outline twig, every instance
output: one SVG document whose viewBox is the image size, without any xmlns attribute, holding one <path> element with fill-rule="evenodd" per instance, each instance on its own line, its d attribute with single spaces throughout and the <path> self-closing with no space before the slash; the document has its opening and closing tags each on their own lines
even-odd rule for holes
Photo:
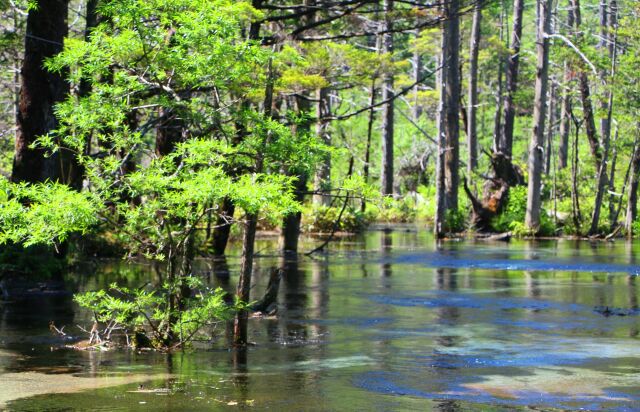
<svg viewBox="0 0 640 412">
<path fill-rule="evenodd" d="M 331 231 L 330 235 L 321 245 L 314 249 L 309 252 L 305 253 L 306 256 L 309 256 L 315 253 L 315 252 L 323 250 L 329 243 L 333 238 L 338 228 L 343 214 L 347 206 L 350 199 L 348 190 L 347 195 L 341 210 L 336 221 L 335 221 Z"/>
</svg>

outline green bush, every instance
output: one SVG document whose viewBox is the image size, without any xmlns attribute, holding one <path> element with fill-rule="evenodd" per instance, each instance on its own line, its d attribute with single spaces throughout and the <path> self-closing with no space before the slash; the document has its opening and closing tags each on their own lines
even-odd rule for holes
<svg viewBox="0 0 640 412">
<path fill-rule="evenodd" d="M 501 213 L 492 220 L 492 226 L 496 231 L 503 232 L 510 232 L 516 236 L 528 236 L 533 235 L 550 236 L 555 235 L 556 229 L 552 220 L 547 214 L 545 210 L 541 210 L 541 220 L 540 227 L 537 233 L 533 233 L 524 225 L 527 203 L 527 187 L 523 186 L 510 187 L 509 196 L 506 205 Z"/>
<path fill-rule="evenodd" d="M 105 327 L 102 331 L 95 326 L 91 337 L 98 344 L 112 344 L 118 335 L 125 336 L 127 345 L 135 347 L 147 346 L 159 349 L 168 349 L 173 346 L 184 346 L 196 339 L 206 326 L 211 326 L 223 320 L 230 319 L 236 312 L 246 306 L 239 302 L 229 305 L 225 301 L 226 292 L 219 288 L 212 290 L 204 287 L 200 279 L 189 275 L 172 284 L 166 283 L 159 288 L 151 288 L 147 287 L 132 289 L 112 284 L 109 289 L 75 295 L 74 299 L 80 306 L 93 311 L 94 319 Z M 199 290 L 190 297 L 184 297 L 178 306 L 170 304 L 171 296 L 175 296 L 182 285 L 187 285 L 192 290 Z M 211 338 L 210 334 L 206 336 L 207 340 Z"/>
<path fill-rule="evenodd" d="M 340 213 L 342 207 L 312 206 L 303 211 L 303 227 L 306 232 L 317 233 L 328 233 L 332 231 Z M 341 232 L 355 233 L 359 233 L 365 230 L 375 217 L 375 213 L 370 208 L 364 213 L 358 208 L 351 206 L 347 206 L 342 215 L 337 230 Z"/>
</svg>

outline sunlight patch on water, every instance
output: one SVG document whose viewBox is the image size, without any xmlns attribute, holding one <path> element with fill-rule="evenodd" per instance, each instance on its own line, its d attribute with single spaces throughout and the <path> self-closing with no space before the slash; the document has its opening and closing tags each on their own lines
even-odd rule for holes
<svg viewBox="0 0 640 412">
<path fill-rule="evenodd" d="M 293 369 L 304 370 L 334 369 L 348 368 L 374 364 L 374 360 L 367 356 L 348 356 L 346 357 L 341 357 L 325 359 L 312 360 L 297 362 L 293 365 Z"/>
<path fill-rule="evenodd" d="M 626 273 L 632 275 L 640 275 L 640 266 L 634 265 L 586 262 L 579 262 L 559 259 L 555 260 L 495 259 L 477 258 L 473 253 L 455 252 L 445 252 L 404 254 L 392 259 L 386 259 L 387 263 L 406 264 L 414 264 L 436 268 L 467 269 L 501 270 L 518 271 L 550 271 L 554 272 L 561 271 L 603 273 Z"/>
<path fill-rule="evenodd" d="M 564 398 L 567 402 L 571 400 L 605 402 L 614 401 L 635 402 L 639 400 L 610 388 L 637 388 L 639 374 L 625 374 L 609 373 L 588 369 L 565 367 L 547 367 L 528 370 L 530 374 L 522 376 L 514 376 L 494 375 L 484 376 L 480 382 L 468 383 L 460 385 L 468 389 L 500 398 L 507 398 L 517 399 L 552 396 Z"/>
<path fill-rule="evenodd" d="M 69 393 L 74 393 L 149 381 L 156 379 L 166 379 L 171 376 L 166 374 L 146 375 L 116 375 L 93 377 L 81 377 L 73 375 L 49 374 L 34 372 L 23 372 L 19 373 L 12 373 L 0 374 L 0 408 L 4 407 L 8 402 L 19 399 L 46 394 Z"/>
</svg>

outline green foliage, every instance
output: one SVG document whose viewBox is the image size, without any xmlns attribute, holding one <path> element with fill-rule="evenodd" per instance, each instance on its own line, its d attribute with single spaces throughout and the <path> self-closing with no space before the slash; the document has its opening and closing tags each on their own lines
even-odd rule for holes
<svg viewBox="0 0 640 412">
<path fill-rule="evenodd" d="M 203 330 L 207 327 L 214 326 L 221 321 L 230 319 L 236 311 L 245 308 L 245 304 L 238 302 L 231 304 L 224 303 L 226 292 L 219 288 L 215 289 L 205 288 L 200 279 L 193 277 L 186 277 L 175 283 L 165 283 L 159 288 L 129 288 L 112 284 L 109 289 L 75 295 L 74 300 L 82 307 L 92 311 L 97 322 L 108 325 L 107 331 L 120 330 L 126 337 L 128 343 L 135 346 L 141 343 L 140 335 L 146 336 L 145 341 L 151 343 L 156 349 L 167 349 L 169 345 L 182 346 L 194 340 L 202 333 L 208 340 L 212 337 Z M 180 307 L 174 307 L 169 303 L 180 285 L 186 285 L 192 289 L 198 289 L 194 296 L 182 299 Z M 110 339 L 115 337 L 105 336 L 101 339 Z"/>
<path fill-rule="evenodd" d="M 446 210 L 445 215 L 446 230 L 450 232 L 455 233 L 460 232 L 464 230 L 465 226 L 466 219 L 468 215 L 465 210 L 460 209 L 454 209 Z"/>
<path fill-rule="evenodd" d="M 501 213 L 493 219 L 492 226 L 496 231 L 501 232 L 516 231 L 524 227 L 524 221 L 526 212 L 527 196 L 527 186 L 516 186 L 509 189 L 509 196 L 506 205 Z"/>
<path fill-rule="evenodd" d="M 220 106 L 221 100 L 252 102 L 262 98 L 267 84 L 267 62 L 296 61 L 301 59 L 290 47 L 278 54 L 244 38 L 242 31 L 251 20 L 261 15 L 245 1 L 216 0 L 212 1 L 112 0 L 104 4 L 101 11 L 109 20 L 93 31 L 90 40 L 67 40 L 63 52 L 46 63 L 51 70 L 69 69 L 71 83 L 90 82 L 92 89 L 87 96 L 72 95 L 56 107 L 60 125 L 55 133 L 41 138 L 38 143 L 52 151 L 59 150 L 58 141 L 76 151 L 78 161 L 83 167 L 96 203 L 105 205 L 98 210 L 120 243 L 126 246 L 131 254 L 169 262 L 186 254 L 195 231 L 207 215 L 217 213 L 217 205 L 227 198 L 246 213 L 263 213 L 273 223 L 287 214 L 298 211 L 300 206 L 292 196 L 293 178 L 279 174 L 282 169 L 308 174 L 326 150 L 312 134 L 291 132 L 291 128 L 243 105 Z M 179 119 L 171 127 L 185 130 L 172 153 L 164 156 L 154 155 L 152 132 L 158 123 L 166 122 L 161 113 L 176 113 Z M 85 148 L 96 145 L 103 149 L 100 156 L 86 153 Z M 128 171 L 127 165 L 131 160 L 144 165 Z M 294 122 L 309 122 L 303 118 Z"/>
<path fill-rule="evenodd" d="M 492 220 L 492 227 L 499 232 L 510 232 L 515 236 L 531 236 L 535 235 L 550 236 L 555 235 L 555 227 L 551 219 L 543 209 L 541 215 L 541 225 L 537 233 L 533 233 L 524 225 L 527 203 L 527 186 L 516 186 L 509 189 L 509 196 L 506 205 L 501 213 Z"/>
<path fill-rule="evenodd" d="M 304 210 L 303 219 L 303 227 L 306 232 L 315 233 L 329 233 L 333 231 L 342 207 L 313 206 Z M 359 233 L 364 231 L 368 226 L 376 215 L 370 211 L 366 212 L 362 212 L 359 207 L 350 206 L 345 208 L 337 227 L 337 231 L 351 233 Z"/>
<path fill-rule="evenodd" d="M 73 233 L 85 233 L 98 223 L 96 214 L 98 207 L 96 201 L 90 194 L 77 192 L 64 185 L 58 184 L 14 184 L 5 179 L 0 179 L 0 244 L 12 243 L 21 244 L 27 247 L 38 244 L 55 245 L 65 241 Z"/>
</svg>

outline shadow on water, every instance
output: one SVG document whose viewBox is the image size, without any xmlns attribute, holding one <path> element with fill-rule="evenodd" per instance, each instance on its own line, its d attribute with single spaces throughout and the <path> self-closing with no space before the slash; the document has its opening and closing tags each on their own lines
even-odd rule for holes
<svg viewBox="0 0 640 412">
<path fill-rule="evenodd" d="M 638 307 L 637 259 L 640 243 L 592 244 L 573 241 L 512 242 L 506 245 L 472 241 L 436 244 L 425 231 L 385 230 L 333 244 L 330 253 L 297 259 L 261 256 L 256 259 L 252 300 L 262 296 L 271 267 L 283 267 L 278 316 L 250 320 L 250 347 L 230 350 L 224 337 L 198 350 L 167 354 L 126 351 L 82 352 L 58 349 L 65 339 L 49 334 L 48 323 L 52 320 L 70 334 L 78 334 L 73 325 L 90 323 L 91 314 L 78 309 L 69 297 L 0 304 L 0 381 L 5 391 L 22 378 L 35 378 L 42 383 L 33 396 L 8 403 L 11 410 L 181 410 L 271 409 L 280 410 L 429 410 L 444 411 L 537 409 L 557 408 L 564 409 L 633 410 L 640 402 L 637 377 L 640 372 L 640 357 L 637 350 L 640 316 L 604 316 L 593 309 L 599 305 L 635 311 Z M 159 281 L 150 266 L 105 261 L 86 273 L 68 275 L 74 290 L 95 290 L 114 282 L 130 286 Z M 228 258 L 197 261 L 196 270 L 209 284 L 234 293 L 239 259 L 234 249 Z M 52 376 L 78 390 L 73 393 L 62 393 Z M 276 242 L 263 237 L 260 249 L 273 250 Z M 103 384 L 87 387 L 87 381 Z"/>
</svg>

